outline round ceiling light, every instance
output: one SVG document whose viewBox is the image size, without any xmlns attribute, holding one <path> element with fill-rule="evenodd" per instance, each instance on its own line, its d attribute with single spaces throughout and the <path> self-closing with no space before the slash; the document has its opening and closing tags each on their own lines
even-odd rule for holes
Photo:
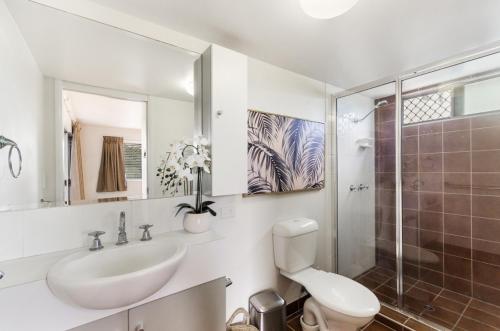
<svg viewBox="0 0 500 331">
<path fill-rule="evenodd" d="M 329 19 L 334 17 L 339 16 L 350 10 L 359 0 L 300 0 L 301 6 L 305 13 L 314 18 L 319 19 Z"/>
</svg>

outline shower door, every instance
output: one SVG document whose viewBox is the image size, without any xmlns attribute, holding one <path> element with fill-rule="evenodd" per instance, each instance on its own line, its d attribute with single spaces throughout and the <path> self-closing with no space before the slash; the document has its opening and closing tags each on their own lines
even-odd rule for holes
<svg viewBox="0 0 500 331">
<path fill-rule="evenodd" d="M 381 300 L 395 305 L 397 301 L 396 278 L 396 126 L 395 117 L 396 109 L 395 97 L 396 91 L 396 83 L 390 83 L 336 99 L 337 149 L 337 273 L 355 279 L 372 290 Z"/>
<path fill-rule="evenodd" d="M 391 83 L 367 89 L 360 88 L 354 93 L 346 92 L 336 98 L 337 170 L 337 272 L 358 281 L 373 291 L 381 302 L 403 309 L 414 317 L 449 329 L 472 330 L 491 330 L 500 328 L 500 181 L 500 51 L 493 50 L 410 74 Z"/>
<path fill-rule="evenodd" d="M 412 77 L 401 82 L 402 158 L 402 237 L 403 305 L 404 309 L 449 329 L 472 330 L 484 330 L 500 326 L 500 322 L 491 323 L 491 318 L 497 318 L 500 311 L 500 119 L 500 53 L 494 53 Z"/>
</svg>

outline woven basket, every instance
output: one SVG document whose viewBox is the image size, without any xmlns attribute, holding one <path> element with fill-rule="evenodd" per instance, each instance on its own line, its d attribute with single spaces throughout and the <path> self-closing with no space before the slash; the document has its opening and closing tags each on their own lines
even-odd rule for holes
<svg viewBox="0 0 500 331">
<path fill-rule="evenodd" d="M 255 326 L 251 325 L 250 326 L 250 322 L 249 313 L 243 308 L 238 308 L 232 315 L 226 324 L 226 330 L 229 331 L 259 331 Z M 243 314 L 243 321 L 239 323 L 233 324 L 235 319 L 239 314 Z"/>
</svg>

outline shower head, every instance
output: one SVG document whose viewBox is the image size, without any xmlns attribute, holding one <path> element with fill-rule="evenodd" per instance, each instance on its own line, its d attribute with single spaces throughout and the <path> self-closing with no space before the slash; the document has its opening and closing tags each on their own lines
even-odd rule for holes
<svg viewBox="0 0 500 331">
<path fill-rule="evenodd" d="M 376 103 L 378 104 L 375 105 L 375 109 L 377 109 L 381 107 L 389 104 L 387 100 L 382 100 Z"/>
<path fill-rule="evenodd" d="M 362 121 L 368 117 L 371 114 L 379 108 L 389 104 L 390 103 L 386 100 L 382 100 L 378 102 L 377 103 L 371 111 L 366 114 L 366 115 L 359 119 L 353 119 L 351 120 L 355 123 L 358 123 Z"/>
</svg>

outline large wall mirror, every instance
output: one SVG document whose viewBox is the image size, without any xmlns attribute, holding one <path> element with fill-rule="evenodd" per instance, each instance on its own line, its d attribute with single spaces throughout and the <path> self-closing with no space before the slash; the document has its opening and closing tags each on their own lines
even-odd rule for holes
<svg viewBox="0 0 500 331">
<path fill-rule="evenodd" d="M 188 183 L 173 190 L 162 187 L 156 174 L 170 144 L 178 140 L 192 137 L 196 130 L 195 123 L 198 86 L 201 70 L 197 70 L 199 54 L 25 0 L 7 0 L 0 7 L 1 34 L 0 39 L 0 96 L 2 103 L 0 110 L 0 211 L 125 200 L 167 197 L 192 194 L 192 184 Z"/>
</svg>

